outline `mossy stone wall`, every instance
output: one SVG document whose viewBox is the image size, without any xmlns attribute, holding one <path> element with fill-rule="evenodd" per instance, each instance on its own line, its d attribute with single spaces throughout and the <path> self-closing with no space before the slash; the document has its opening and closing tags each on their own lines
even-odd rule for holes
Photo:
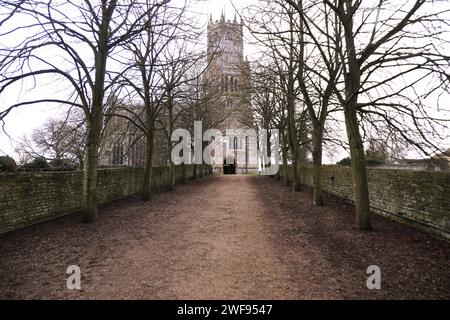
<svg viewBox="0 0 450 320">
<path fill-rule="evenodd" d="M 450 239 L 450 172 L 426 171 L 399 170 L 368 168 L 368 178 L 370 197 L 370 202 L 373 212 L 394 220 L 411 224 L 433 234 Z M 337 165 L 322 166 L 322 183 L 324 191 L 352 201 L 354 198 L 351 168 Z M 312 167 L 304 165 L 300 167 L 302 183 L 312 186 Z M 280 169 L 281 177 L 284 171 Z"/>
<path fill-rule="evenodd" d="M 4 173 L 0 174 L 0 234 L 77 211 L 82 208 L 82 178 L 83 174 L 80 170 L 73 172 L 34 172 Z M 98 194 L 99 204 L 139 193 L 143 182 L 143 168 L 112 168 L 112 169 L 98 169 Z M 168 186 L 168 167 L 154 167 L 152 189 L 160 189 Z M 185 165 L 186 179 L 193 178 L 193 165 Z M 177 182 L 181 182 L 182 176 L 181 167 L 176 168 Z"/>
</svg>

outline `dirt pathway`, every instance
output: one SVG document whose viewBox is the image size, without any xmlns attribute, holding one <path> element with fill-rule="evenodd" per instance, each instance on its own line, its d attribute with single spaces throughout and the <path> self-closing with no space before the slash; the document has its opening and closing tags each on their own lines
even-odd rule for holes
<svg viewBox="0 0 450 320">
<path fill-rule="evenodd" d="M 0 298 L 85 298 L 200 299 L 291 299 L 338 298 L 450 298 L 450 245 L 412 229 L 374 216 L 375 232 L 360 233 L 353 226 L 353 208 L 335 197 L 326 196 L 327 207 L 319 208 L 311 207 L 309 191 L 293 193 L 271 178 L 253 176 L 219 176 L 200 179 L 178 187 L 175 192 L 162 192 L 155 195 L 152 201 L 144 203 L 134 198 L 114 202 L 102 207 L 98 222 L 94 224 L 82 224 L 77 214 L 0 236 Z M 66 289 L 65 270 L 71 264 L 79 265 L 82 273 L 82 291 L 70 291 Z M 367 290 L 365 269 L 372 264 L 379 264 L 382 270 L 382 290 Z"/>
</svg>

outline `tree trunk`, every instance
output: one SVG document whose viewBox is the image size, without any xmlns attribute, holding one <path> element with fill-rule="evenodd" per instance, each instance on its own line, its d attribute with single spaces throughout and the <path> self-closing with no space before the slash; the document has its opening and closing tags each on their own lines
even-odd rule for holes
<svg viewBox="0 0 450 320">
<path fill-rule="evenodd" d="M 289 184 L 288 169 L 287 152 L 288 154 L 287 140 L 286 142 L 287 139 L 284 133 L 281 136 L 282 142 L 282 160 L 283 164 L 282 168 L 283 172 L 283 185 L 288 186 Z"/>
<path fill-rule="evenodd" d="M 292 171 L 292 191 L 301 191 L 301 187 L 300 180 L 299 170 L 300 148 L 298 144 L 297 133 L 297 129 L 295 123 L 295 104 L 293 92 L 293 78 L 292 83 L 289 88 L 288 96 L 288 127 L 289 143 L 291 151 L 293 156 Z"/>
<path fill-rule="evenodd" d="M 350 147 L 352 175 L 354 190 L 355 205 L 357 222 L 360 230 L 366 230 L 371 229 L 370 214 L 369 192 L 368 187 L 366 163 L 364 149 L 358 125 L 356 111 L 347 110 L 345 113 L 347 132 Z"/>
<path fill-rule="evenodd" d="M 283 155 L 283 183 L 286 187 L 287 186 L 289 185 L 288 168 L 287 158 Z"/>
<path fill-rule="evenodd" d="M 313 204 L 316 206 L 322 206 L 323 204 L 322 185 L 322 181 L 321 177 L 322 173 L 322 151 L 323 131 L 323 127 L 320 125 L 314 125 L 313 128 Z"/>
<path fill-rule="evenodd" d="M 301 183 L 299 167 L 299 157 L 300 159 L 299 152 L 299 146 L 295 146 L 297 147 L 294 147 L 294 157 L 292 167 L 292 190 L 295 191 L 301 191 Z"/>
<path fill-rule="evenodd" d="M 87 143 L 85 150 L 84 170 L 83 177 L 83 187 L 82 191 L 83 199 L 83 222 L 94 222 L 96 219 L 98 214 L 97 199 L 97 176 L 98 154 L 98 149 L 100 137 L 100 127 L 101 127 L 96 118 L 97 123 L 88 124 Z"/>
<path fill-rule="evenodd" d="M 292 12 L 289 12 L 290 31 L 289 46 L 290 44 L 289 53 L 288 80 L 287 101 L 288 130 L 290 146 L 293 155 L 292 172 L 292 191 L 301 191 L 301 185 L 299 168 L 300 160 L 300 147 L 297 135 L 297 131 L 295 115 L 295 106 L 296 96 L 294 92 L 295 75 L 296 71 L 294 66 L 296 57 L 294 55 L 294 32 L 293 28 L 294 24 L 294 16 Z"/>
<path fill-rule="evenodd" d="M 153 163 L 154 143 L 154 134 L 153 125 L 147 126 L 148 130 L 146 137 L 146 155 L 144 171 L 144 178 L 141 197 L 142 201 L 149 201 L 151 198 L 152 176 Z"/>
<path fill-rule="evenodd" d="M 187 184 L 186 166 L 183 161 L 180 167 L 181 167 L 181 183 L 183 184 Z"/>
<path fill-rule="evenodd" d="M 292 189 L 294 191 L 300 191 L 301 188 L 298 169 L 299 155 L 299 149 L 295 124 L 294 115 L 294 105 L 289 106 L 288 118 L 289 143 L 291 151 L 293 156 L 291 169 L 292 171 L 291 177 Z"/>
<path fill-rule="evenodd" d="M 272 157 L 271 150 L 271 141 L 272 137 L 271 132 L 270 130 L 267 130 L 267 141 L 263 141 L 263 143 L 267 143 L 267 162 L 265 165 L 265 167 L 266 169 L 271 167 L 271 155 Z M 266 121 L 266 128 L 269 128 L 269 124 L 268 126 Z M 272 174 L 271 177 L 273 177 Z"/>
<path fill-rule="evenodd" d="M 108 54 L 107 42 L 109 22 L 105 25 L 102 25 L 99 36 L 99 50 L 95 58 L 95 84 L 92 93 L 92 106 L 90 114 L 86 114 L 88 120 L 87 145 L 85 151 L 85 155 L 82 196 L 84 204 L 83 213 L 83 221 L 88 222 L 94 222 L 98 216 L 97 189 L 97 177 L 98 155 L 98 150 L 100 142 L 103 120 L 104 88 L 107 58 Z M 85 109 L 85 113 L 89 112 Z"/>
<path fill-rule="evenodd" d="M 169 159 L 169 174 L 168 189 L 169 191 L 173 191 L 175 189 L 176 181 L 176 169 L 175 164 L 171 161 Z"/>
<path fill-rule="evenodd" d="M 281 176 L 280 171 L 279 169 L 275 175 L 275 179 L 279 181 L 280 179 L 281 181 Z"/>
<path fill-rule="evenodd" d="M 345 75 L 345 88 L 346 102 L 344 106 L 344 111 L 348 140 L 350 148 L 352 174 L 357 222 L 360 230 L 366 230 L 371 229 L 370 216 L 370 208 L 367 175 L 364 147 L 359 129 L 359 125 L 357 117 L 357 106 L 358 96 L 361 84 L 361 74 L 359 62 L 357 58 L 354 41 L 353 32 L 353 20 L 349 18 L 345 30 L 345 38 L 347 49 L 348 71 Z"/>
<path fill-rule="evenodd" d="M 198 168 L 197 164 L 193 164 L 193 179 L 196 179 L 198 175 Z"/>
<path fill-rule="evenodd" d="M 169 157 L 168 172 L 168 189 L 169 191 L 173 191 L 175 189 L 176 181 L 176 170 L 175 165 Z M 169 143 L 171 144 L 170 141 Z"/>
<path fill-rule="evenodd" d="M 198 172 L 199 170 L 198 174 L 198 177 L 201 178 L 205 175 L 204 174 L 203 164 L 199 164 L 201 165 L 198 165 Z"/>
<path fill-rule="evenodd" d="M 168 92 L 168 126 L 167 130 L 168 134 L 168 151 L 169 165 L 168 180 L 169 178 L 168 185 L 168 190 L 172 191 L 173 190 L 175 189 L 176 181 L 176 170 L 175 165 L 172 161 L 171 155 L 173 147 L 173 142 L 172 144 L 171 138 L 173 130 L 174 123 L 173 116 L 173 103 L 172 90 L 169 89 Z"/>
</svg>

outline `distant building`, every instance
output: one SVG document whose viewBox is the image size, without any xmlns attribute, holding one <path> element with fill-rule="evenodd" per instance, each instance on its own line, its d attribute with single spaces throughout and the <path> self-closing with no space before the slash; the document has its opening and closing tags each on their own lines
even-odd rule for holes
<svg viewBox="0 0 450 320">
<path fill-rule="evenodd" d="M 391 162 L 377 167 L 377 168 L 388 169 L 397 169 L 421 171 L 446 171 L 450 170 L 450 148 L 443 153 L 439 153 L 429 158 L 421 159 L 396 159 Z"/>
<path fill-rule="evenodd" d="M 222 130 L 224 135 L 227 129 L 235 129 L 244 131 L 253 128 L 253 115 L 248 92 L 250 85 L 250 65 L 244 58 L 243 24 L 237 22 L 236 17 L 231 21 L 226 21 L 223 13 L 219 21 L 213 22 L 211 17 L 207 29 L 207 68 L 203 77 L 202 90 L 204 95 L 213 97 L 209 103 L 214 103 L 214 117 L 222 119 L 216 129 Z M 103 145 L 100 152 L 100 164 L 106 166 L 135 166 L 140 167 L 144 165 L 146 152 L 145 141 L 141 132 L 129 120 L 119 117 L 113 117 L 107 126 Z M 213 142 L 223 148 L 223 158 L 218 160 L 213 166 L 216 172 L 231 172 L 235 173 L 258 172 L 257 139 L 240 134 L 235 134 Z M 161 130 L 156 133 L 155 140 L 155 148 L 153 160 L 155 166 L 166 165 L 169 158 L 167 140 Z M 136 107 L 134 114 L 142 118 L 142 108 Z M 213 159 L 217 158 L 215 154 L 211 154 Z M 128 105 L 127 109 L 134 108 Z"/>
<path fill-rule="evenodd" d="M 447 171 L 450 170 L 450 148 L 447 149 L 447 150 L 441 153 L 439 153 L 431 158 L 433 162 L 436 167 L 443 171 Z"/>
<path fill-rule="evenodd" d="M 103 134 L 103 141 L 100 149 L 99 162 L 100 166 L 107 166 L 105 167 L 118 166 L 143 167 L 146 160 L 146 145 L 142 131 L 137 128 L 132 122 L 125 118 L 114 116 L 109 119 Z M 153 166 L 163 166 L 167 164 L 168 156 L 168 151 L 167 140 L 162 131 L 157 131 L 155 134 L 153 158 Z M 134 108 L 134 116 L 142 119 L 142 107 L 127 106 L 128 111 Z M 130 113 L 124 112 L 125 115 L 130 116 Z"/>
<path fill-rule="evenodd" d="M 228 129 L 244 130 L 253 128 L 253 115 L 249 99 L 250 77 L 250 65 L 244 58 L 243 24 L 237 21 L 235 16 L 233 21 L 225 19 L 223 12 L 220 20 L 213 22 L 211 16 L 207 29 L 207 47 L 208 65 L 204 79 L 207 90 L 215 90 L 219 92 L 216 103 L 220 104 L 225 119 L 217 129 L 223 130 Z M 257 143 L 256 138 L 250 138 L 243 135 L 234 135 L 216 142 L 223 145 L 223 161 L 217 162 L 214 166 L 215 171 L 223 171 L 225 164 L 227 169 L 231 163 L 231 172 L 242 173 L 258 171 Z"/>
</svg>

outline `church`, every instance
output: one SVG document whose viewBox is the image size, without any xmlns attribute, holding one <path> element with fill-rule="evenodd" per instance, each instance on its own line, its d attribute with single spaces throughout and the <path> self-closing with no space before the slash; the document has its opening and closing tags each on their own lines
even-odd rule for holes
<svg viewBox="0 0 450 320">
<path fill-rule="evenodd" d="M 219 159 L 218 154 L 210 154 L 214 160 L 213 170 L 217 173 L 247 173 L 258 172 L 257 136 L 248 136 L 245 131 L 254 128 L 254 121 L 250 98 L 250 63 L 244 60 L 244 50 L 243 23 L 237 22 L 236 15 L 233 21 L 225 19 L 223 12 L 220 19 L 214 22 L 211 16 L 207 26 L 207 41 L 206 64 L 202 78 L 203 95 L 213 97 L 209 100 L 211 117 L 223 119 L 215 128 L 222 132 L 223 137 L 213 142 L 222 151 Z M 104 166 L 125 166 L 142 167 L 145 162 L 145 142 L 139 129 L 122 117 L 114 117 L 109 121 L 100 155 L 100 164 Z M 159 129 L 155 134 L 153 166 L 165 166 L 171 154 L 167 146 L 167 139 Z M 127 109 L 135 109 L 134 115 L 142 116 L 142 107 L 130 105 Z M 183 127 L 183 123 L 176 123 L 175 127 Z"/>
<path fill-rule="evenodd" d="M 226 20 L 223 12 L 220 19 L 214 22 L 211 15 L 207 27 L 207 69 L 205 73 L 206 88 L 214 88 L 218 93 L 215 103 L 219 104 L 225 115 L 224 120 L 219 127 L 227 136 L 217 143 L 223 144 L 223 161 L 216 161 L 213 167 L 215 172 L 232 173 L 249 173 L 258 171 L 257 136 L 246 136 L 243 132 L 254 127 L 253 115 L 250 98 L 250 63 L 244 59 L 244 46 L 243 23 L 237 21 L 236 14 L 233 20 Z M 226 130 L 237 130 L 235 134 L 229 135 Z"/>
</svg>

